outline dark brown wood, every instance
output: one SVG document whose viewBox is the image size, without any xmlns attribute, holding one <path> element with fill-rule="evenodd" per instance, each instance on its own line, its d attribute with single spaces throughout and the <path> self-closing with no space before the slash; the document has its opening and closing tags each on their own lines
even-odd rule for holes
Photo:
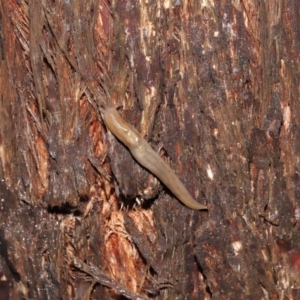
<svg viewBox="0 0 300 300">
<path fill-rule="evenodd" d="M 185 299 L 300 299 L 299 175 L 300 143 L 300 107 L 299 103 L 300 79 L 300 40 L 298 27 L 300 23 L 300 5 L 297 0 L 185 1 L 180 0 L 150 1 L 95 1 L 2 0 L 0 7 L 0 299 Z M 181 204 L 157 179 L 135 162 L 128 150 L 107 131 L 100 115 L 110 106 L 118 107 L 124 119 L 135 127 L 151 145 L 171 166 L 195 199 L 208 207 L 208 211 L 192 211 Z"/>
</svg>

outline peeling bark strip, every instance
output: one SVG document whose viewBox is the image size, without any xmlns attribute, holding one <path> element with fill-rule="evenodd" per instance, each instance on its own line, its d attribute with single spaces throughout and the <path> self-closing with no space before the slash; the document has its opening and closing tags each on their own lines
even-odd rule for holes
<svg viewBox="0 0 300 300">
<path fill-rule="evenodd" d="M 120 286 L 116 281 L 110 278 L 98 268 L 95 266 L 90 266 L 85 263 L 81 260 L 72 255 L 69 255 L 69 258 L 74 266 L 75 267 L 81 271 L 84 272 L 92 277 L 90 281 L 96 281 L 103 285 L 107 286 L 113 289 L 121 295 L 133 300 L 146 300 L 149 298 L 144 297 L 133 292 L 124 287 Z"/>
</svg>

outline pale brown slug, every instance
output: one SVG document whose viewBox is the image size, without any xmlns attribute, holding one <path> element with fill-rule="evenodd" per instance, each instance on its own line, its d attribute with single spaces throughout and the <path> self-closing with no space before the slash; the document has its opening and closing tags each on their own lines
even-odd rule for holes
<svg viewBox="0 0 300 300">
<path fill-rule="evenodd" d="M 156 176 L 178 199 L 188 207 L 195 210 L 206 210 L 208 207 L 196 202 L 174 172 L 170 167 L 151 147 L 148 143 L 138 132 L 138 131 L 125 121 L 120 115 L 116 109 L 112 107 L 104 111 L 104 121 L 107 127 L 130 151 L 135 160 L 140 164 Z"/>
</svg>

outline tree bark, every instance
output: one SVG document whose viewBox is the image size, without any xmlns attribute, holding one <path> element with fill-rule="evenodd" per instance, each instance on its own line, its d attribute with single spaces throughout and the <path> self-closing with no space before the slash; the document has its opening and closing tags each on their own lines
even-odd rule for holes
<svg viewBox="0 0 300 300">
<path fill-rule="evenodd" d="M 1 299 L 198 299 L 300 299 L 300 242 L 299 225 L 300 198 L 299 187 L 300 131 L 299 78 L 300 56 L 299 43 L 300 3 L 295 0 L 186 1 L 176 0 L 155 1 L 77 0 L 64 1 L 34 0 L 9 1 L 1 0 L 0 5 L 0 294 Z M 197 202 L 208 206 L 208 211 L 195 211 L 186 207 L 154 176 L 136 162 L 127 148 L 113 136 L 103 122 L 103 113 L 110 107 L 117 107 L 124 120 L 139 131 L 152 147 L 172 168 Z"/>
</svg>

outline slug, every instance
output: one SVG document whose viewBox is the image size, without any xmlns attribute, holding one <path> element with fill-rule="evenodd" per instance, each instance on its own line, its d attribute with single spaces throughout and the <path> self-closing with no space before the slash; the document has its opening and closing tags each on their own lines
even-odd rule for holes
<svg viewBox="0 0 300 300">
<path fill-rule="evenodd" d="M 115 108 L 108 108 L 104 113 L 104 121 L 107 127 L 117 139 L 121 141 L 130 151 L 132 155 L 138 163 L 144 167 L 157 177 L 176 197 L 178 199 L 188 207 L 195 210 L 205 210 L 208 208 L 194 200 L 177 176 L 167 163 L 155 152 L 144 138 L 140 135 L 138 131 L 129 124 L 123 119 Z"/>
</svg>

